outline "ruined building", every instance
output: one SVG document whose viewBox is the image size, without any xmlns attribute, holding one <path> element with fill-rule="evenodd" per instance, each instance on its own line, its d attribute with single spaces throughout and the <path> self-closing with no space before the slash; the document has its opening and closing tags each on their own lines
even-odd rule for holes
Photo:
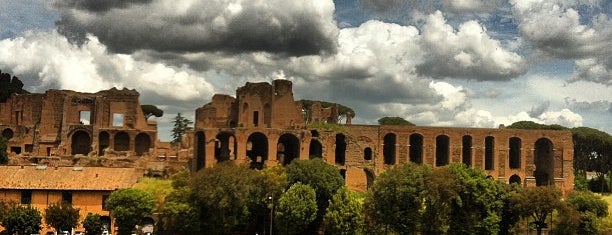
<svg viewBox="0 0 612 235">
<path fill-rule="evenodd" d="M 50 90 L 43 94 L 14 94 L 5 102 L 0 104 L 0 131 L 2 136 L 9 140 L 9 150 L 12 155 L 43 157 L 85 155 L 102 156 L 109 152 L 120 155 L 128 156 L 141 155 L 155 148 L 155 144 L 157 137 L 157 124 L 153 122 L 146 122 L 139 103 L 139 93 L 134 90 L 118 90 L 114 88 L 94 93 L 82 93 L 64 90 Z"/>
<path fill-rule="evenodd" d="M 302 103 L 294 100 L 291 81 L 276 80 L 271 83 L 249 83 L 237 89 L 235 97 L 219 94 L 213 96 L 211 102 L 196 110 L 196 116 L 193 140 L 194 170 L 212 166 L 219 162 L 226 161 L 249 164 L 254 168 L 280 164 L 285 165 L 294 159 L 322 158 L 328 163 L 337 167 L 349 187 L 356 190 L 367 190 L 372 184 L 377 174 L 394 165 L 410 162 L 435 166 L 442 166 L 451 163 L 461 163 L 484 170 L 488 176 L 496 180 L 528 186 L 537 185 L 554 185 L 566 192 L 573 188 L 573 146 L 571 132 L 565 131 L 436 127 L 405 126 L 351 125 L 349 120 L 337 129 L 308 127 L 314 122 L 338 123 L 338 113 L 336 107 L 323 107 L 316 102 L 305 108 Z"/>
</svg>

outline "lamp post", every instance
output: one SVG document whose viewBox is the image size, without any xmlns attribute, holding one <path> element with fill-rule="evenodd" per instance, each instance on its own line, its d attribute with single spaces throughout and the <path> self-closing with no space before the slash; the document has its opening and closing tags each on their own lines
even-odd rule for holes
<svg viewBox="0 0 612 235">
<path fill-rule="evenodd" d="M 274 205 L 273 198 L 274 197 L 270 196 L 267 198 L 269 199 L 271 203 L 270 220 L 270 224 L 269 228 L 270 230 L 269 235 L 272 235 L 273 233 L 273 221 Z"/>
</svg>

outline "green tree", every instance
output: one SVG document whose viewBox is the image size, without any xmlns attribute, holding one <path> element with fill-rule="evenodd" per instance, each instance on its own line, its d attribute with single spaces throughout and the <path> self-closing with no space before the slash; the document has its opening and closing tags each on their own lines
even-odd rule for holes
<svg viewBox="0 0 612 235">
<path fill-rule="evenodd" d="M 2 73 L 1 69 L 0 72 L 0 103 L 5 103 L 12 93 L 22 94 L 26 94 L 30 92 L 23 89 L 24 83 L 15 76 L 14 75 L 11 79 L 11 75 L 7 73 Z"/>
<path fill-rule="evenodd" d="M 560 125 L 555 124 L 549 125 L 536 123 L 532 121 L 518 121 L 506 127 L 506 128 L 511 129 L 533 129 L 554 130 L 566 130 L 569 129 L 565 127 Z"/>
<path fill-rule="evenodd" d="M 79 209 L 74 207 L 69 203 L 53 203 L 46 208 L 44 212 L 44 219 L 47 224 L 54 228 L 58 231 L 70 231 L 79 224 Z"/>
<path fill-rule="evenodd" d="M 94 214 L 90 212 L 85 218 L 82 223 L 84 228 L 85 229 L 87 234 L 101 234 L 102 232 L 102 228 L 103 224 L 101 218 L 99 214 Z"/>
<path fill-rule="evenodd" d="M 426 190 L 424 197 L 424 207 L 422 232 L 425 234 L 445 234 L 451 225 L 449 224 L 452 206 L 455 201 L 459 199 L 459 193 L 461 189 L 461 185 L 448 167 L 443 167 L 439 168 L 436 168 L 424 175 L 424 182 Z"/>
<path fill-rule="evenodd" d="M 384 117 L 379 119 L 378 120 L 378 124 L 381 125 L 391 125 L 410 126 L 414 126 L 416 125 L 408 121 L 403 118 L 399 117 Z"/>
<path fill-rule="evenodd" d="M 578 171 L 580 175 L 587 171 L 594 171 L 600 179 L 602 184 L 605 182 L 604 178 L 605 174 L 609 173 L 612 168 L 612 137 L 610 134 L 588 127 L 578 127 L 571 129 L 574 145 L 574 169 Z"/>
<path fill-rule="evenodd" d="M 146 120 L 153 116 L 158 117 L 162 117 L 164 113 L 163 110 L 159 109 L 157 106 L 153 105 L 141 105 L 141 108 L 144 114 Z"/>
<path fill-rule="evenodd" d="M 179 112 L 175 117 L 173 123 L 174 121 L 174 126 L 172 130 L 172 136 L 173 140 L 170 142 L 175 145 L 181 142 L 183 135 L 188 131 L 192 129 L 193 128 L 189 126 L 193 124 L 193 122 L 192 121 L 182 116 Z"/>
<path fill-rule="evenodd" d="M 29 205 L 25 206 L 17 204 L 13 204 L 6 213 L 1 219 L 2 226 L 3 226 L 8 234 L 38 234 L 41 228 L 41 224 L 42 218 L 41 213 L 35 208 Z"/>
<path fill-rule="evenodd" d="M 135 227 L 137 225 L 147 216 L 149 216 L 155 207 L 155 200 L 154 196 L 147 192 L 139 189 L 128 188 L 126 189 L 121 189 L 113 192 L 106 201 L 107 206 L 114 217 L 118 228 L 119 235 L 129 235 Z"/>
<path fill-rule="evenodd" d="M 163 179 L 146 177 L 139 179 L 137 183 L 132 188 L 139 189 L 145 191 L 154 196 L 155 200 L 155 208 L 153 212 L 160 213 L 164 206 L 166 197 L 169 194 L 174 190 L 172 186 L 172 181 Z"/>
<path fill-rule="evenodd" d="M 542 234 L 542 229 L 548 226 L 546 222 L 547 217 L 556 209 L 561 208 L 561 193 L 559 189 L 548 186 L 541 186 L 539 187 L 528 187 L 524 188 L 519 192 L 513 195 L 512 200 L 517 209 L 523 218 L 532 218 L 533 220 L 532 225 L 535 226 L 538 235 Z"/>
<path fill-rule="evenodd" d="M 324 219 L 326 227 L 326 233 L 342 235 L 351 235 L 362 234 L 364 223 L 364 215 L 362 203 L 358 201 L 358 197 L 345 186 L 342 186 L 333 197 L 327 210 Z"/>
<path fill-rule="evenodd" d="M 601 234 L 602 230 L 602 219 L 608 215 L 608 205 L 602 198 L 588 191 L 572 191 L 566 198 L 559 209 L 558 217 L 558 221 L 555 225 L 554 234 L 594 234 Z"/>
<path fill-rule="evenodd" d="M 391 229 L 399 234 L 419 234 L 423 208 L 423 204 L 425 189 L 424 176 L 430 169 L 424 166 L 408 163 L 388 170 L 380 174 L 377 178 L 365 199 L 364 204 L 368 218 L 371 219 L 374 227 L 380 225 L 386 230 Z"/>
<path fill-rule="evenodd" d="M 171 176 L 172 186 L 173 190 L 166 196 L 165 203 L 162 210 L 161 217 L 163 224 L 160 229 L 177 234 L 198 234 L 200 231 L 200 213 L 198 208 L 196 205 L 192 205 L 191 201 L 191 186 L 190 184 L 191 176 L 188 170 L 182 170 Z"/>
<path fill-rule="evenodd" d="M 7 149 L 8 149 L 8 142 L 4 137 L 0 136 L 0 164 L 2 165 L 6 165 L 8 162 L 9 161 Z"/>
<path fill-rule="evenodd" d="M 275 221 L 276 229 L 282 234 L 292 235 L 295 234 L 304 234 L 306 229 L 317 217 L 317 209 L 316 194 L 313 188 L 307 185 L 298 182 L 292 185 L 286 192 L 281 195 L 275 208 Z"/>
<path fill-rule="evenodd" d="M 255 174 L 252 183 L 253 187 L 249 195 L 248 206 L 250 214 L 249 223 L 247 229 L 247 233 L 251 234 L 256 233 L 262 234 L 266 233 L 266 228 L 264 228 L 270 224 L 270 211 L 272 204 L 276 204 L 281 194 L 288 188 L 287 175 L 285 172 L 285 168 L 279 165 L 271 167 L 267 167 L 262 170 L 253 170 Z"/>
</svg>

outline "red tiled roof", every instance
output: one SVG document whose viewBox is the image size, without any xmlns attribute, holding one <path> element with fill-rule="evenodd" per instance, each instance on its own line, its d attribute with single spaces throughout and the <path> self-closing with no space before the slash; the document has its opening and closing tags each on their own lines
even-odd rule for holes
<svg viewBox="0 0 612 235">
<path fill-rule="evenodd" d="M 30 166 L 0 166 L 0 189 L 35 189 L 58 190 L 102 190 L 100 191 L 112 190 L 130 187 L 136 183 L 139 178 L 143 176 L 143 171 L 135 168 L 118 168 L 96 167 L 64 167 Z"/>
</svg>

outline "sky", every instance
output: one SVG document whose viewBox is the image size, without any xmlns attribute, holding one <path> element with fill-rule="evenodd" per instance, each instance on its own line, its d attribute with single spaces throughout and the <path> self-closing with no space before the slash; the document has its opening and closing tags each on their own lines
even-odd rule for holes
<svg viewBox="0 0 612 235">
<path fill-rule="evenodd" d="M 329 0 L 116 0 L 100 1 L 78 0 L 3 0 L 0 8 L 0 71 L 18 76 L 28 91 L 42 93 L 49 89 L 68 89 L 83 92 L 95 92 L 113 87 L 135 89 L 141 93 L 141 104 L 153 104 L 165 111 L 164 117 L 157 118 L 160 139 L 169 141 L 173 118 L 179 113 L 193 120 L 195 109 L 204 105 L 217 93 L 235 95 L 236 89 L 248 82 L 269 82 L 276 78 L 293 81 L 294 98 L 331 101 L 351 107 L 356 113 L 353 124 L 376 124 L 380 117 L 399 116 L 418 125 L 493 128 L 524 120 L 569 127 L 586 126 L 612 133 L 612 0 L 596 0 Z"/>
</svg>

